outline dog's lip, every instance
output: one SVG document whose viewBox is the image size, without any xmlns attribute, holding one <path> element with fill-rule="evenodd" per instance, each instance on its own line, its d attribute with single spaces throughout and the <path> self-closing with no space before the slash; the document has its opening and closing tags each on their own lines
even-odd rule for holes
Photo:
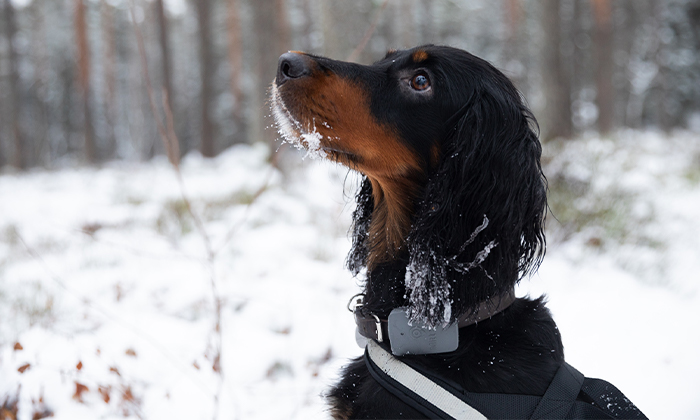
<svg viewBox="0 0 700 420">
<path fill-rule="evenodd" d="M 278 127 L 284 127 L 280 133 L 286 141 L 303 147 L 310 152 L 315 151 L 323 152 L 326 158 L 333 160 L 356 164 L 360 162 L 361 158 L 353 152 L 339 148 L 335 145 L 330 145 L 326 142 L 321 143 L 320 139 L 325 137 L 328 141 L 328 137 L 319 133 L 315 123 L 311 123 L 307 121 L 300 121 L 295 117 L 287 106 L 280 92 L 280 86 L 274 81 L 272 87 L 272 104 L 273 112 Z M 319 136 L 319 143 L 317 148 L 310 147 L 307 136 L 315 134 Z M 308 126 L 313 126 L 313 131 L 303 129 Z M 329 129 L 330 126 L 322 123 L 321 125 Z"/>
<path fill-rule="evenodd" d="M 275 81 L 272 86 L 272 110 L 279 134 L 282 136 L 283 142 L 287 142 L 300 149 L 305 149 L 307 152 L 307 156 L 324 158 L 329 159 L 328 153 L 332 147 L 328 148 L 323 140 L 325 136 L 318 131 L 315 122 L 301 121 L 295 116 L 287 106 L 279 90 L 279 87 Z"/>
</svg>

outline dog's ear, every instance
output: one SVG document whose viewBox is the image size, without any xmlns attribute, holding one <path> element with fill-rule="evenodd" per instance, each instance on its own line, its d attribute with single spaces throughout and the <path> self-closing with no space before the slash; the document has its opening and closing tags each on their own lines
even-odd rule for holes
<svg viewBox="0 0 700 420">
<path fill-rule="evenodd" d="M 449 127 L 442 146 L 440 162 L 428 182 L 408 239 L 409 262 L 406 274 L 406 291 L 408 295 L 410 318 L 433 327 L 450 323 L 466 312 L 473 312 L 481 302 L 508 292 L 526 273 L 536 270 L 544 254 L 545 241 L 543 229 L 546 204 L 546 182 L 540 167 L 541 146 L 529 123 L 535 123 L 530 112 L 523 104 L 518 92 L 503 75 L 504 82 L 476 88 L 453 126 Z"/>
<path fill-rule="evenodd" d="M 351 229 L 352 233 L 352 246 L 346 261 L 346 265 L 353 275 L 357 275 L 366 266 L 369 249 L 368 239 L 372 213 L 374 209 L 374 202 L 372 192 L 372 185 L 368 178 L 364 175 L 361 186 L 355 198 L 356 204 L 356 208 L 353 213 L 353 224 Z"/>
</svg>

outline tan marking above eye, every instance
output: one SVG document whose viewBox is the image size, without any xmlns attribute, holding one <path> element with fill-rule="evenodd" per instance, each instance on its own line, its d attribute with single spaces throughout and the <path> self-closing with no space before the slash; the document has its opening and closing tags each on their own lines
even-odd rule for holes
<svg viewBox="0 0 700 420">
<path fill-rule="evenodd" d="M 414 63 L 419 63 L 426 60 L 428 57 L 428 53 L 422 50 L 418 50 L 413 53 L 412 56 Z"/>
</svg>

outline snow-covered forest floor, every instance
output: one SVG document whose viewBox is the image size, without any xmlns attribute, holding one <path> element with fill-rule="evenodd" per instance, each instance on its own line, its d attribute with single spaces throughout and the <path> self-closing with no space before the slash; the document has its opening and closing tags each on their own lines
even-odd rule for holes
<svg viewBox="0 0 700 420">
<path fill-rule="evenodd" d="M 350 358 L 362 354 L 354 340 L 354 322 L 345 305 L 360 288 L 343 266 L 356 177 L 329 163 L 302 159 L 286 178 L 265 164 L 269 151 L 260 145 L 236 147 L 211 160 L 188 154 L 182 168 L 186 194 L 202 226 L 190 216 L 173 171 L 164 158 L 141 164 L 111 163 L 99 168 L 72 168 L 0 174 L 0 410 L 18 407 L 20 420 L 52 413 L 55 419 L 141 418 L 146 419 L 328 419 L 321 395 L 336 378 L 340 367 Z M 611 140 L 594 137 L 545 145 L 545 171 L 549 179 L 552 214 L 548 218 L 548 253 L 538 274 L 520 285 L 518 295 L 546 295 L 563 337 L 568 361 L 588 376 L 609 379 L 651 418 L 700 419 L 700 358 L 700 135 L 682 131 L 669 136 L 651 132 L 630 131 L 617 133 Z M 221 301 L 221 329 L 217 333 L 215 301 Z"/>
</svg>

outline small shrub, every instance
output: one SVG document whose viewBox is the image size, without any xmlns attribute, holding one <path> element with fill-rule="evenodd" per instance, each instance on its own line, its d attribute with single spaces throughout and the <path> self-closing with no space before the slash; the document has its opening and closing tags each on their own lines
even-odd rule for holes
<svg viewBox="0 0 700 420">
<path fill-rule="evenodd" d="M 187 207 L 186 201 L 181 199 L 167 201 L 164 205 L 159 216 L 156 221 L 156 230 L 160 233 L 173 239 L 176 239 L 187 234 L 193 230 L 193 223 Z"/>
</svg>

